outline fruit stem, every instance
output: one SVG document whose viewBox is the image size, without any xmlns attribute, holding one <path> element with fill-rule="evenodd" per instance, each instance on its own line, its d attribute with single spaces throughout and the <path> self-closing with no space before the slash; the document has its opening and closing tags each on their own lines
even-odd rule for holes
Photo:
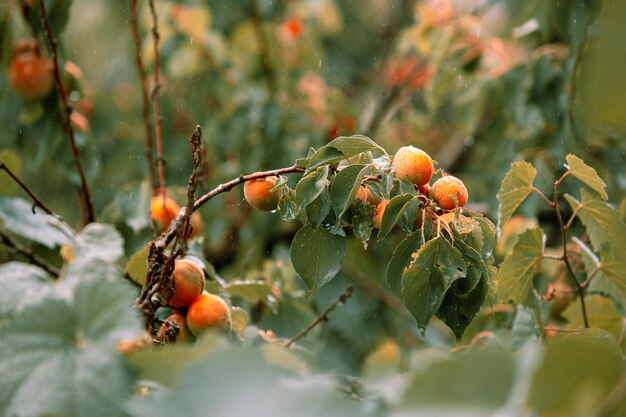
<svg viewBox="0 0 626 417">
<path fill-rule="evenodd" d="M 68 136 L 70 142 L 73 159 L 80 178 L 81 188 L 80 194 L 82 207 L 84 215 L 83 226 L 96 220 L 95 214 L 83 169 L 78 148 L 76 144 L 75 135 L 71 118 L 72 109 L 69 104 L 66 92 L 60 74 L 57 42 L 53 35 L 50 24 L 44 0 L 39 1 L 42 22 L 52 51 L 53 59 L 55 83 L 62 103 L 63 111 L 63 120 Z"/>
</svg>

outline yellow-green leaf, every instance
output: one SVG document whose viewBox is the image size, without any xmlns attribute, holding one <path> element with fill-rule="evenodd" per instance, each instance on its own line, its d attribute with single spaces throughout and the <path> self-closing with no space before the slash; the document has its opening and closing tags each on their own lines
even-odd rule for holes
<svg viewBox="0 0 626 417">
<path fill-rule="evenodd" d="M 566 158 L 567 162 L 566 166 L 572 175 L 597 192 L 603 200 L 607 200 L 608 196 L 605 189 L 606 185 L 604 181 L 602 180 L 594 169 L 586 164 L 583 160 L 572 154 L 568 154 Z"/>
</svg>

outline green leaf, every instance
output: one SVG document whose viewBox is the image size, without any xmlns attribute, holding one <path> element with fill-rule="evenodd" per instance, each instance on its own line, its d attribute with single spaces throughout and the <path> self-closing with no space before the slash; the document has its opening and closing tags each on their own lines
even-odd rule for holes
<svg viewBox="0 0 626 417">
<path fill-rule="evenodd" d="M 355 235 L 358 239 L 360 239 L 366 250 L 367 244 L 371 236 L 373 224 L 372 219 L 375 210 L 373 206 L 360 200 L 356 200 L 354 206 L 352 213 L 352 228 Z"/>
<path fill-rule="evenodd" d="M 52 289 L 51 281 L 46 272 L 35 266 L 28 264 L 17 262 L 10 262 L 5 264 L 0 265 L 0 318 L 13 312 L 28 304 L 36 303 L 45 298 Z"/>
<path fill-rule="evenodd" d="M 608 196 L 605 189 L 606 185 L 604 181 L 602 180 L 594 169 L 586 164 L 583 160 L 572 154 L 568 154 L 566 158 L 567 162 L 566 166 L 574 177 L 575 177 L 591 188 L 600 195 L 603 200 L 607 200 Z"/>
<path fill-rule="evenodd" d="M 482 232 L 482 245 L 480 249 L 484 260 L 486 261 L 492 259 L 495 247 L 496 247 L 496 228 L 494 224 L 487 218 L 483 216 L 473 213 L 471 219 L 478 223 Z"/>
<path fill-rule="evenodd" d="M 565 195 L 566 199 L 573 209 L 577 211 L 577 215 L 587 230 L 594 250 L 599 251 L 608 248 L 620 257 L 626 257 L 626 239 L 622 238 L 626 235 L 626 224 L 620 220 L 619 212 L 602 200 L 598 198 L 592 193 L 583 188 L 582 193 L 582 202 L 578 202 L 575 198 L 570 195 Z"/>
<path fill-rule="evenodd" d="M 332 147 L 327 145 L 320 148 L 314 155 L 309 158 L 309 163 L 307 168 L 307 172 L 311 172 L 310 171 L 324 165 L 335 164 L 339 162 L 345 158 L 342 152 Z"/>
<path fill-rule="evenodd" d="M 340 221 L 341 217 L 354 201 L 363 178 L 367 167 L 363 165 L 351 165 L 346 167 L 335 175 L 330 186 L 330 194 L 332 207 L 337 216 L 337 221 Z"/>
<path fill-rule="evenodd" d="M 486 299 L 488 292 L 488 277 L 486 274 L 472 289 L 467 295 L 462 295 L 466 288 L 463 288 L 465 279 L 460 279 L 453 282 L 451 288 L 447 291 L 443 300 L 436 314 L 453 332 L 458 340 L 460 340 L 465 330 L 479 311 Z"/>
<path fill-rule="evenodd" d="M 271 288 L 265 281 L 235 281 L 228 283 L 224 290 L 230 297 L 239 297 L 251 303 L 257 303 L 262 301 L 269 305 L 273 304 L 274 300 L 272 294 Z"/>
<path fill-rule="evenodd" d="M 593 415 L 614 386 L 624 371 L 623 356 L 614 338 L 594 329 L 588 331 L 569 335 L 556 341 L 548 346 L 541 366 L 534 377 L 529 397 L 529 406 L 540 408 L 545 415 L 582 416 Z"/>
<path fill-rule="evenodd" d="M 309 289 L 309 298 L 313 297 L 321 287 L 331 280 L 339 271 L 342 259 L 345 255 L 345 238 L 331 233 L 327 230 L 321 227 L 316 230 L 305 224 L 296 234 L 291 245 L 291 257 L 294 268 L 301 277 Z"/>
<path fill-rule="evenodd" d="M 118 231 L 113 226 L 97 223 L 90 223 L 77 234 L 72 245 L 74 259 L 82 262 L 96 259 L 112 263 L 117 261 L 123 254 L 124 241 Z"/>
<path fill-rule="evenodd" d="M 95 276 L 83 280 L 74 287 L 64 287 L 63 282 L 58 290 L 64 297 L 50 296 L 36 304 L 27 305 L 0 327 L 0 375 L 0 408 L 8 415 L 30 416 L 49 415 L 84 416 L 128 416 L 124 410 L 125 399 L 130 396 L 133 382 L 132 374 L 126 366 L 116 348 L 116 342 L 121 339 L 135 337 L 142 333 L 137 312 L 132 309 L 134 294 L 118 274 L 115 281 L 104 281 Z"/>
<path fill-rule="evenodd" d="M 620 337 L 624 321 L 622 316 L 612 301 L 604 296 L 590 294 L 585 297 L 586 313 L 589 322 L 592 327 L 601 329 L 611 333 L 616 339 Z M 585 327 L 580 302 L 572 302 L 562 314 L 565 319 L 567 319 L 569 329 L 582 329 Z"/>
<path fill-rule="evenodd" d="M 113 207 L 115 208 L 120 221 L 122 221 L 136 233 L 149 226 L 149 212 L 150 202 L 152 195 L 152 190 L 148 180 L 144 180 L 139 184 L 126 185 L 116 192 L 113 201 Z"/>
<path fill-rule="evenodd" d="M 206 415 L 208 410 L 219 410 L 218 414 L 222 417 L 249 416 L 267 417 L 276 416 L 296 416 L 308 417 L 331 416 L 369 416 L 374 413 L 367 410 L 363 403 L 352 400 L 338 392 L 334 382 L 329 377 L 301 375 L 297 378 L 288 370 L 275 363 L 294 363 L 294 358 L 288 351 L 275 349 L 265 351 L 237 348 L 230 348 L 206 356 L 191 367 L 187 368 L 173 388 L 154 396 L 137 397 L 131 405 L 131 414 L 140 417 L 167 417 L 179 415 L 183 409 L 185 415 L 194 416 Z"/>
<path fill-rule="evenodd" d="M 513 349 L 517 350 L 530 340 L 537 342 L 539 334 L 538 333 L 534 315 L 532 309 L 518 304 L 517 306 L 516 313 L 511 332 L 511 341 Z"/>
<path fill-rule="evenodd" d="M 461 254 L 447 240 L 440 236 L 424 244 L 413 256 L 413 261 L 404 271 L 402 277 L 402 295 L 405 305 L 415 318 L 419 328 L 423 331 L 443 301 L 445 293 L 455 280 L 464 277 L 467 273 L 466 265 Z"/>
<path fill-rule="evenodd" d="M 411 194 L 402 194 L 391 199 L 385 208 L 382 220 L 380 229 L 378 235 L 378 241 L 382 240 L 393 228 L 396 224 L 398 220 L 399 215 L 406 204 L 415 197 Z"/>
<path fill-rule="evenodd" d="M 539 229 L 529 229 L 519 236 L 518 240 L 514 247 L 512 252 L 507 256 L 500 266 L 496 279 L 498 283 L 498 297 L 502 302 L 511 301 L 517 304 L 532 305 L 534 299 L 532 291 L 532 283 L 536 268 L 543 258 L 545 239 L 543 232 Z"/>
<path fill-rule="evenodd" d="M 2 150 L 0 153 L 0 162 L 4 163 L 11 171 L 14 174 L 19 178 L 21 174 L 21 164 L 17 154 L 9 150 Z M 11 177 L 4 170 L 0 170 L 0 194 L 5 195 L 16 195 L 19 191 L 19 187 Z"/>
<path fill-rule="evenodd" d="M 329 193 L 327 188 L 324 188 L 317 198 L 310 203 L 306 207 L 306 214 L 309 222 L 314 229 L 320 226 L 321 224 L 330 212 L 331 208 L 331 202 Z"/>
<path fill-rule="evenodd" d="M 359 154 L 379 147 L 376 143 L 369 138 L 361 135 L 343 136 L 335 139 L 322 147 L 309 158 L 307 170 L 312 170 L 322 165 L 338 163 L 342 160 L 350 158 Z"/>
<path fill-rule="evenodd" d="M 326 186 L 329 169 L 327 165 L 305 175 L 298 183 L 295 190 L 296 194 L 296 201 L 299 209 L 304 208 L 318 197 Z"/>
<path fill-rule="evenodd" d="M 395 249 L 387 267 L 386 274 L 389 285 L 392 290 L 396 295 L 400 296 L 402 288 L 402 275 L 404 270 L 411 260 L 413 255 L 424 243 L 421 229 L 404 238 Z"/>
<path fill-rule="evenodd" d="M 414 198 L 404 205 L 398 214 L 396 221 L 397 226 L 401 229 L 407 233 L 411 233 L 417 228 L 421 228 L 421 222 L 423 214 L 420 207 L 421 206 L 421 202 L 418 198 Z"/>
<path fill-rule="evenodd" d="M 69 243 L 72 235 L 73 231 L 63 224 L 57 219 L 42 212 L 38 208 L 34 214 L 32 208 L 32 204 L 20 198 L 16 198 L 0 196 L 0 219 L 3 223 L 4 228 L 18 235 L 30 240 L 52 248 Z"/>
<path fill-rule="evenodd" d="M 530 163 L 521 161 L 513 163 L 510 170 L 504 178 L 497 196 L 500 206 L 498 212 L 498 233 L 514 212 L 532 191 L 534 178 L 536 177 L 537 171 Z"/>
<path fill-rule="evenodd" d="M 125 273 L 135 282 L 142 286 L 145 284 L 146 279 L 148 271 L 148 259 L 150 248 L 148 244 L 140 250 L 134 253 L 129 260 L 127 264 L 125 269 Z"/>
</svg>

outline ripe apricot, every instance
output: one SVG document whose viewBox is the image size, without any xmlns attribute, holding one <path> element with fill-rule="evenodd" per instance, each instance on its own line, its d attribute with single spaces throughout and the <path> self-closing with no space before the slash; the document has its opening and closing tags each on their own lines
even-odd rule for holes
<svg viewBox="0 0 626 417">
<path fill-rule="evenodd" d="M 164 340 L 168 337 L 166 333 L 170 326 L 169 322 L 176 324 L 180 330 L 176 339 L 177 342 L 189 342 L 193 341 L 194 337 L 191 333 L 186 323 L 185 316 L 178 313 L 174 313 L 167 317 L 165 322 L 161 326 L 159 330 L 158 335 L 159 340 Z"/>
<path fill-rule="evenodd" d="M 205 278 L 204 271 L 195 263 L 186 259 L 176 260 L 174 270 L 172 277 L 174 284 L 174 292 L 166 300 L 169 305 L 173 307 L 177 307 L 181 308 L 189 306 L 197 297 L 201 295 L 204 290 L 205 284 Z"/>
<path fill-rule="evenodd" d="M 269 176 L 271 177 L 262 178 L 250 181 L 244 182 L 244 196 L 247 202 L 256 209 L 264 211 L 271 211 L 276 209 L 281 196 L 279 192 L 271 191 L 275 186 L 279 178 L 275 176 Z"/>
<path fill-rule="evenodd" d="M 430 195 L 443 210 L 451 210 L 457 207 L 464 207 L 468 200 L 468 192 L 463 182 L 459 179 L 453 176 L 446 176 L 439 179 L 431 186 Z"/>
<path fill-rule="evenodd" d="M 418 188 L 418 191 L 424 195 L 427 196 L 429 195 L 430 187 L 431 186 L 427 183 L 422 185 L 421 184 Z"/>
<path fill-rule="evenodd" d="M 434 169 L 433 163 L 431 158 L 426 152 L 412 146 L 407 146 L 399 149 L 394 158 L 393 165 L 396 175 L 399 179 L 408 180 L 419 186 L 428 183 L 433 175 Z"/>
<path fill-rule="evenodd" d="M 229 306 L 222 298 L 214 294 L 204 292 L 191 303 L 187 312 L 186 322 L 193 335 L 198 336 L 205 331 L 211 329 L 226 330 L 230 330 L 231 326 L 231 315 Z"/>
<path fill-rule="evenodd" d="M 13 89 L 26 99 L 30 100 L 43 98 L 51 91 L 53 82 L 52 73 L 52 66 L 49 60 L 42 59 L 37 43 L 33 40 L 21 40 L 16 45 L 12 54 L 12 60 L 10 65 L 8 74 L 9 82 Z"/>
<path fill-rule="evenodd" d="M 361 185 L 358 190 L 357 192 L 357 196 L 356 197 L 364 202 L 368 203 L 368 204 L 376 206 L 380 203 L 380 199 L 376 197 L 376 196 L 369 187 L 365 185 Z"/>
<path fill-rule="evenodd" d="M 382 221 L 382 220 L 386 206 L 389 202 L 389 200 L 385 199 L 383 199 L 378 205 L 372 219 L 373 223 L 373 226 L 378 229 L 380 229 Z"/>
<path fill-rule="evenodd" d="M 152 219 L 160 223 L 162 229 L 167 229 L 172 221 L 178 214 L 180 210 L 180 207 L 175 200 L 166 195 L 160 194 L 153 196 L 150 202 L 150 215 Z"/>
</svg>

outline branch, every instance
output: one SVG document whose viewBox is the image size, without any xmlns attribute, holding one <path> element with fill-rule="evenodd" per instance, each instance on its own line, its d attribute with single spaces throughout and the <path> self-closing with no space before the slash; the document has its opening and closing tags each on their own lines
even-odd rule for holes
<svg viewBox="0 0 626 417">
<path fill-rule="evenodd" d="M 131 18 L 130 20 L 132 33 L 135 46 L 135 62 L 139 73 L 142 96 L 142 115 L 145 128 L 145 154 L 148 162 L 150 183 L 153 190 L 157 188 L 158 179 L 156 169 L 156 162 L 154 156 L 152 129 L 152 123 L 150 119 L 150 100 L 148 90 L 147 77 L 147 73 L 141 58 L 142 54 L 141 37 L 138 24 L 138 19 L 137 6 L 138 0 L 131 0 L 130 8 Z"/>
<path fill-rule="evenodd" d="M 567 250 L 567 235 L 568 229 L 565 224 L 558 205 L 558 189 L 560 184 L 570 171 L 566 171 L 554 184 L 554 193 L 553 200 L 551 204 L 555 211 L 561 233 L 561 237 L 563 250 L 563 261 L 565 265 L 572 282 L 577 290 L 580 299 L 582 315 L 585 328 L 589 328 L 589 323 L 587 314 L 586 305 L 584 298 L 585 294 L 585 287 L 577 278 L 569 260 Z"/>
<path fill-rule="evenodd" d="M 72 108 L 69 104 L 66 92 L 60 75 L 57 42 L 53 35 L 45 5 L 45 0 L 39 0 L 42 21 L 52 52 L 53 58 L 55 83 L 60 97 L 63 109 L 63 120 L 68 136 L 70 142 L 73 160 L 79 175 L 81 184 L 80 200 L 84 214 L 83 224 L 87 224 L 95 221 L 95 214 L 85 176 L 80 158 L 80 154 L 76 143 L 74 131 L 71 119 Z"/>
<path fill-rule="evenodd" d="M 35 265 L 41 268 L 56 279 L 60 274 L 60 270 L 50 264 L 42 258 L 37 255 L 30 249 L 13 240 L 7 235 L 0 230 L 0 242 L 4 244 L 9 250 L 15 254 L 19 254 L 23 256 L 29 260 L 31 264 Z"/>
<path fill-rule="evenodd" d="M 4 170 L 33 200 L 33 213 L 35 206 L 40 207 L 45 212 L 50 215 L 56 217 L 60 219 L 60 217 L 56 214 L 49 208 L 38 198 L 34 194 L 27 185 L 20 180 L 8 167 L 4 162 L 0 160 L 0 170 Z"/>
<path fill-rule="evenodd" d="M 159 189 L 161 193 L 165 194 L 165 174 L 164 170 L 165 160 L 163 155 L 162 138 L 162 133 L 160 111 L 158 96 L 161 87 L 159 79 L 159 60 L 158 45 L 160 37 L 158 30 L 158 18 L 154 4 L 154 0 L 149 0 L 150 11 L 152 16 L 153 54 L 154 52 L 154 83 L 152 95 L 156 133 L 157 161 L 159 177 Z"/>
<path fill-rule="evenodd" d="M 187 190 L 187 201 L 185 209 L 185 216 L 183 219 L 184 228 L 183 239 L 184 249 L 186 253 L 186 247 L 187 239 L 192 231 L 189 220 L 194 208 L 195 198 L 195 194 L 197 186 L 197 179 L 201 172 L 202 168 L 202 156 L 203 152 L 202 147 L 202 135 L 200 126 L 198 124 L 190 138 L 190 142 L 192 147 L 193 171 L 188 181 Z"/>
<path fill-rule="evenodd" d="M 321 316 L 316 319 L 310 324 L 302 331 L 293 337 L 284 344 L 283 347 L 288 348 L 296 341 L 303 337 L 311 330 L 317 325 L 323 321 L 328 321 L 328 316 L 337 306 L 346 302 L 351 296 L 353 292 L 353 287 L 349 286 L 339 297 L 336 301 L 335 301 L 325 310 Z"/>
</svg>

